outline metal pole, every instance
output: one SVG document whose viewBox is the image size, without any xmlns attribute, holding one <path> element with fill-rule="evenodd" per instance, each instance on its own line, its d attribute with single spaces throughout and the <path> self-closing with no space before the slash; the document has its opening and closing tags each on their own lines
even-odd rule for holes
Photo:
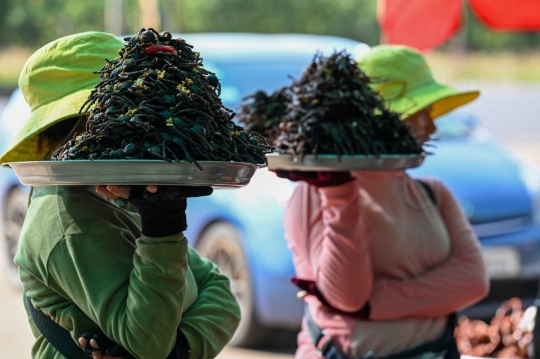
<svg viewBox="0 0 540 359">
<path fill-rule="evenodd" d="M 105 31 L 111 33 L 115 35 L 123 35 L 123 0 L 105 0 L 105 19 L 104 23 Z"/>
</svg>

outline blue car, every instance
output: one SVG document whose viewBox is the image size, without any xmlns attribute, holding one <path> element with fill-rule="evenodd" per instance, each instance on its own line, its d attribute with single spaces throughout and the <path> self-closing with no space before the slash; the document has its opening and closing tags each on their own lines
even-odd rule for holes
<svg viewBox="0 0 540 359">
<path fill-rule="evenodd" d="M 534 298 L 540 272 L 540 173 L 514 156 L 474 118 L 462 111 L 456 111 L 437 120 L 438 130 L 430 155 L 421 167 L 409 170 L 411 175 L 437 177 L 443 180 L 455 194 L 482 242 L 486 262 L 492 281 L 490 296 L 464 313 L 481 318 L 491 318 L 494 309 L 503 301 L 513 296 Z M 232 287 L 242 306 L 242 321 L 232 341 L 232 345 L 251 346 L 262 342 L 277 329 L 299 330 L 304 304 L 296 298 L 297 289 L 288 281 L 294 274 L 292 256 L 284 239 L 283 218 L 284 207 L 294 188 L 294 183 L 278 178 L 266 169 L 259 169 L 247 187 L 234 190 L 216 190 L 211 197 L 189 199 L 187 236 L 191 244 L 203 255 L 213 260 L 232 280 Z M 345 50 L 356 57 L 369 49 L 367 45 L 340 37 L 289 34 L 273 35 L 229 33 L 181 34 L 202 55 L 206 68 L 216 73 L 222 84 L 222 101 L 231 109 L 236 110 L 244 97 L 260 89 L 271 91 L 291 83 L 289 76 L 298 78 L 317 52 L 328 55 L 337 50 Z M 28 189 L 20 185 L 13 171 L 0 169 L 0 215 L 4 225 L 2 243 L 7 249 L 8 276 L 17 284 L 16 270 L 13 266 L 12 259 L 27 203 Z M 0 151 L 4 150 L 28 114 L 28 107 L 17 89 L 12 96 L 0 120 Z"/>
<path fill-rule="evenodd" d="M 20 283 L 17 269 L 13 262 L 13 259 L 16 252 L 18 239 L 23 221 L 25 217 L 28 204 L 29 194 L 29 189 L 25 186 L 21 185 L 14 171 L 0 168 L 0 253 L 3 254 L 0 260 L 9 281 L 15 288 L 20 288 Z M 14 91 L 4 109 L 0 118 L 0 153 L 3 153 L 7 148 L 11 140 L 19 131 L 22 127 L 26 118 L 30 115 L 30 110 L 21 92 L 18 89 Z"/>
</svg>

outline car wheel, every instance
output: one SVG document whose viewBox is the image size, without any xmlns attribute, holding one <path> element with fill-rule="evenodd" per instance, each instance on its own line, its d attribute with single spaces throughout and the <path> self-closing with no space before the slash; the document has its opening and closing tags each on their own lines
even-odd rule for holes
<svg viewBox="0 0 540 359">
<path fill-rule="evenodd" d="M 205 229 L 197 242 L 195 247 L 201 256 L 208 258 L 216 264 L 221 272 L 231 279 L 231 288 L 238 300 L 241 308 L 241 321 L 233 337 L 229 343 L 230 345 L 244 347 L 251 347 L 256 346 L 262 343 L 269 333 L 269 331 L 261 326 L 257 320 L 255 310 L 252 284 L 248 262 L 241 243 L 240 234 L 234 226 L 228 223 L 223 222 L 219 222 L 211 225 Z"/>
<path fill-rule="evenodd" d="M 8 195 L 5 205 L 5 214 L 2 220 L 3 237 L 1 237 L 4 256 L 3 259 L 5 265 L 7 277 L 11 285 L 17 289 L 21 289 L 22 285 L 19 278 L 17 266 L 14 263 L 14 259 L 17 249 L 20 232 L 27 212 L 28 204 L 28 196 L 27 192 L 20 188 L 14 187 Z"/>
</svg>

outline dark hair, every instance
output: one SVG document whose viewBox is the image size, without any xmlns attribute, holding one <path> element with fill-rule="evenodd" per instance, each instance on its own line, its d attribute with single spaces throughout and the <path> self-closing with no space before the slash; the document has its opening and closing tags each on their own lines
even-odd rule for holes
<svg viewBox="0 0 540 359">
<path fill-rule="evenodd" d="M 55 150 L 62 145 L 68 140 L 68 136 L 75 131 L 80 133 L 86 129 L 82 126 L 86 124 L 86 116 L 85 115 L 67 119 L 55 124 L 41 132 L 38 137 L 38 152 L 42 151 L 44 146 Z"/>
</svg>

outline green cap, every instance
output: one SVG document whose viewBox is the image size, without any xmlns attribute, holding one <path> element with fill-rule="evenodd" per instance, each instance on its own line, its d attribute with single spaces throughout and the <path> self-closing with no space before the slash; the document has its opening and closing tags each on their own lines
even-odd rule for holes
<svg viewBox="0 0 540 359">
<path fill-rule="evenodd" d="M 67 119 L 80 116 L 80 108 L 85 103 L 91 92 L 100 80 L 100 75 L 92 73 L 99 70 L 106 64 L 105 59 L 117 58 L 119 50 L 123 47 L 123 42 L 114 35 L 101 32 L 85 32 L 60 38 L 44 46 L 31 55 L 24 66 L 19 79 L 19 86 L 31 110 L 31 114 L 27 119 L 20 132 L 14 139 L 5 153 L 0 156 L 0 163 L 10 162 L 42 160 L 51 149 L 38 147 L 38 134 L 53 125 Z"/>
<path fill-rule="evenodd" d="M 451 86 L 437 82 L 433 77 L 432 73 L 423 55 L 415 49 L 399 45 L 379 45 L 373 47 L 357 60 L 360 68 L 373 79 L 373 87 L 383 98 L 392 110 L 400 114 L 404 119 L 431 105 L 432 107 L 431 115 L 434 119 L 479 97 L 479 91 L 459 91 Z"/>
</svg>

